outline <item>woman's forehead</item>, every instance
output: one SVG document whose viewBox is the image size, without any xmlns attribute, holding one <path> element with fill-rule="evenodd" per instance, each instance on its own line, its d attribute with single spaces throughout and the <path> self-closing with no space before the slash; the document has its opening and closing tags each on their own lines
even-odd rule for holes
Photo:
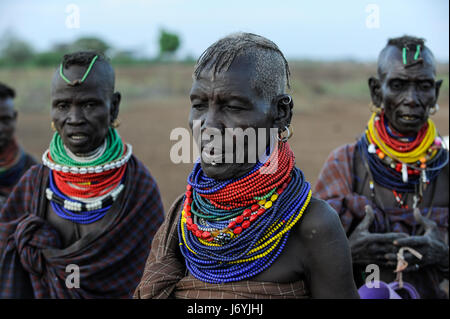
<svg viewBox="0 0 450 319">
<path fill-rule="evenodd" d="M 221 94 L 253 96 L 256 92 L 253 87 L 252 74 L 252 70 L 247 67 L 233 67 L 215 74 L 212 69 L 204 69 L 195 80 L 194 79 L 191 91 L 191 95 L 196 94 Z"/>
<path fill-rule="evenodd" d="M 417 63 L 413 65 L 405 65 L 403 59 L 402 51 L 397 48 L 392 46 L 383 56 L 379 61 L 379 70 L 383 77 L 390 78 L 412 78 L 410 77 L 419 78 L 435 78 L 435 67 L 433 57 L 430 55 L 428 50 L 423 50 L 421 56 L 424 62 Z"/>
<path fill-rule="evenodd" d="M 390 67 L 385 69 L 385 73 L 386 79 L 398 78 L 405 79 L 415 79 L 419 80 L 424 79 L 434 79 L 435 77 L 434 67 L 431 65 L 426 63 L 422 63 L 418 64 L 405 68 L 402 62 L 397 61 L 393 61 Z"/>
</svg>

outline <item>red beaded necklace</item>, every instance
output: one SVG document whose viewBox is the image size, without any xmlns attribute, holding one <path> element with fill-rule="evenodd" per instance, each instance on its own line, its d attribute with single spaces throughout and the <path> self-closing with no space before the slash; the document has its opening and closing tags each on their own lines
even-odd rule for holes
<svg viewBox="0 0 450 319">
<path fill-rule="evenodd" d="M 288 143 L 279 143 L 278 152 L 273 152 L 266 163 L 262 166 L 269 167 L 272 161 L 277 160 L 278 164 L 277 169 L 270 174 L 262 174 L 260 169 L 249 175 L 241 179 L 226 186 L 218 191 L 211 194 L 199 194 L 204 198 L 208 199 L 211 204 L 220 209 L 229 210 L 242 207 L 244 208 L 241 214 L 231 220 L 226 228 L 220 230 L 210 231 L 203 231 L 199 229 L 198 225 L 194 223 L 192 216 L 191 207 L 193 200 L 192 185 L 187 185 L 185 195 L 185 199 L 183 209 L 186 220 L 186 227 L 195 236 L 210 242 L 222 234 L 230 233 L 237 235 L 250 226 L 255 220 L 266 212 L 271 206 L 265 206 L 260 204 L 256 198 L 266 194 L 275 188 L 277 196 L 281 195 L 288 185 L 291 179 L 290 175 L 295 165 L 295 157 Z"/>
<path fill-rule="evenodd" d="M 226 210 L 230 210 L 235 208 L 248 206 L 256 202 L 254 198 L 265 194 L 271 190 L 278 187 L 286 182 L 295 164 L 295 157 L 288 143 L 279 143 L 278 152 L 273 152 L 264 167 L 268 168 L 272 161 L 277 160 L 278 162 L 277 170 L 270 174 L 263 174 L 258 170 L 248 176 L 226 186 L 217 192 L 210 194 L 202 194 L 201 196 L 209 200 L 212 204 L 218 208 Z"/>
<path fill-rule="evenodd" d="M 60 191 L 67 196 L 71 197 L 88 198 L 99 197 L 109 192 L 117 187 L 120 183 L 126 171 L 127 163 L 119 167 L 98 173 L 74 174 L 69 172 L 65 172 L 54 170 L 52 172 L 55 184 Z M 52 160 L 51 156 L 49 153 L 50 160 Z"/>
<path fill-rule="evenodd" d="M 428 127 L 428 123 L 422 126 L 415 139 L 411 142 L 403 142 L 396 139 L 390 136 L 384 124 L 384 111 L 380 115 L 380 120 L 374 122 L 374 124 L 380 137 L 384 143 L 396 151 L 401 152 L 409 152 L 413 150 L 419 146 L 422 142 L 427 133 Z"/>
</svg>

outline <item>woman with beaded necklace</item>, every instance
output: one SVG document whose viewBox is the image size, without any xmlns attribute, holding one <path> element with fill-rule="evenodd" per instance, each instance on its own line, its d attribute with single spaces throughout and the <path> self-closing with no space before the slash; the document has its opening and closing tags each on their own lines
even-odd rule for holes
<svg viewBox="0 0 450 319">
<path fill-rule="evenodd" d="M 284 92 L 289 83 L 289 68 L 284 56 L 275 44 L 266 38 L 248 33 L 237 33 L 221 39 L 207 49 L 199 59 L 195 68 L 190 96 L 192 106 L 189 121 L 192 130 L 200 123 L 200 133 L 208 135 L 211 130 L 226 138 L 228 129 L 272 131 L 274 127 L 280 135 L 265 134 L 267 151 L 256 163 L 249 160 L 252 144 L 247 141 L 243 150 L 245 161 L 236 161 L 239 145 L 233 143 L 232 148 L 212 148 L 212 141 L 202 137 L 200 145 L 201 157 L 188 177 L 184 193 L 173 205 L 157 234 L 140 283 L 135 293 L 135 298 L 358 298 L 353 280 L 349 247 L 336 213 L 324 202 L 311 197 L 311 188 L 300 169 L 295 167 L 295 157 L 286 140 L 291 136 L 292 98 Z M 231 152 L 232 162 L 225 160 Z M 270 143 L 272 137 L 277 139 L 277 143 Z M 264 137 L 257 135 L 257 140 Z"/>
<path fill-rule="evenodd" d="M 448 236 L 449 178 L 449 154 L 430 115 L 438 110 L 437 101 L 442 80 L 436 80 L 436 66 L 432 52 L 424 43 L 424 39 L 408 36 L 402 37 L 390 39 L 378 56 L 378 78 L 370 77 L 369 84 L 372 101 L 372 113 L 365 130 L 356 143 L 341 146 L 331 153 L 320 173 L 315 189 L 315 195 L 326 201 L 339 212 L 340 218 L 349 238 L 355 272 L 355 281 L 358 287 L 364 285 L 365 269 L 368 264 L 377 264 L 380 268 L 380 279 L 397 287 L 408 287 L 397 291 L 403 298 L 448 298 L 448 289 L 441 289 L 440 284 L 449 274 L 448 260 L 449 256 Z"/>
<path fill-rule="evenodd" d="M 114 92 L 114 70 L 104 57 L 93 52 L 77 52 L 64 56 L 62 63 L 54 74 L 51 93 L 52 101 L 51 115 L 54 134 L 49 147 L 42 156 L 42 165 L 37 165 L 30 169 L 18 185 L 0 215 L 0 298 L 129 298 L 139 282 L 153 236 L 163 219 L 163 209 L 157 185 L 147 169 L 133 154 L 131 145 L 123 142 L 116 128 L 121 96 L 119 92 Z"/>
</svg>

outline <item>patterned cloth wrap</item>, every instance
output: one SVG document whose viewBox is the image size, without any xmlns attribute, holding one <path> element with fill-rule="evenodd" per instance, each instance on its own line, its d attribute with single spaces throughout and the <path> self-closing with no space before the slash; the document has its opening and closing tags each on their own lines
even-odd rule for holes
<svg viewBox="0 0 450 319">
<path fill-rule="evenodd" d="M 115 215 L 105 227 L 91 232 L 66 248 L 62 248 L 60 234 L 44 219 L 42 209 L 48 204 L 44 194 L 48 183 L 49 168 L 40 165 L 35 166 L 24 175 L 11 195 L 7 203 L 0 213 L 0 298 L 130 298 L 139 282 L 154 234 L 164 219 L 164 213 L 157 185 L 145 166 L 132 156 L 128 163 L 124 191 L 107 213 Z M 67 272 L 68 265 L 78 265 L 80 288 L 68 288 L 66 281 L 71 272 Z"/>
<path fill-rule="evenodd" d="M 385 215 L 369 198 L 354 191 L 354 185 L 355 179 L 360 177 L 355 176 L 354 161 L 356 153 L 356 143 L 341 146 L 334 150 L 327 159 L 320 173 L 314 189 L 314 196 L 328 202 L 338 213 L 348 237 L 365 216 L 365 205 L 371 205 L 375 214 L 375 218 L 369 229 L 370 232 L 379 233 L 383 233 L 387 232 L 385 218 L 388 218 L 392 232 L 401 232 L 412 235 L 415 229 L 419 227 L 413 216 L 413 209 L 397 208 L 385 207 Z M 443 274 L 433 266 L 427 266 L 416 272 L 409 273 L 405 273 L 405 281 L 414 281 L 414 285 L 420 293 L 422 297 L 439 298 L 446 298 L 439 286 L 443 278 Z M 421 209 L 422 213 L 428 215 L 437 225 L 442 238 L 448 241 L 448 207 L 435 207 L 431 207 L 431 213 L 428 207 Z"/>
<path fill-rule="evenodd" d="M 248 280 L 219 284 L 211 284 L 203 282 L 188 274 L 183 257 L 179 248 L 177 225 L 181 213 L 183 196 L 180 196 L 174 203 L 167 214 L 166 218 L 155 236 L 150 254 L 147 261 L 142 279 L 135 292 L 134 298 L 147 299 L 164 299 L 168 298 L 185 299 L 241 299 L 245 298 L 254 299 L 302 299 L 309 298 L 310 294 L 307 289 L 304 281 L 289 283 L 260 282 Z"/>
</svg>

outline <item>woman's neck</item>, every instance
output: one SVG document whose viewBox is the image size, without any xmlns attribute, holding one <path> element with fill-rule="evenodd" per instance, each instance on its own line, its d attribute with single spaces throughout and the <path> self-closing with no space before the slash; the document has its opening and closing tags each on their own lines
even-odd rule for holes
<svg viewBox="0 0 450 319">
<path fill-rule="evenodd" d="M 103 155 L 105 151 L 107 146 L 107 142 L 105 138 L 104 143 L 97 148 L 90 152 L 81 154 L 79 153 L 74 154 L 76 153 L 71 152 L 69 148 L 64 145 L 64 147 L 66 151 L 68 156 L 72 159 L 78 162 L 84 163 L 93 161 L 97 159 Z"/>
</svg>

